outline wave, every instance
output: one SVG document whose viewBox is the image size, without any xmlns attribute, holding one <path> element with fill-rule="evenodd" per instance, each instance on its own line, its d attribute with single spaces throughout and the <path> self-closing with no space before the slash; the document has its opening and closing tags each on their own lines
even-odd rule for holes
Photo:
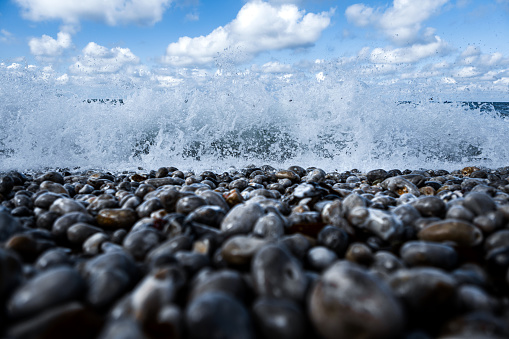
<svg viewBox="0 0 509 339">
<path fill-rule="evenodd" d="M 197 78 L 184 78 L 175 86 L 162 88 L 146 84 L 121 82 L 95 85 L 61 85 L 35 77 L 30 71 L 10 72 L 0 69 L 0 171 L 48 168 L 100 168 L 116 171 L 139 168 L 156 168 L 162 166 L 175 166 L 182 169 L 222 169 L 254 163 L 282 167 L 295 164 L 320 167 L 327 170 L 389 168 L 457 168 L 468 164 L 490 167 L 506 166 L 509 162 L 509 128 L 509 121 L 493 106 L 428 100 L 441 91 L 439 85 L 422 89 L 411 86 L 389 87 L 367 85 L 352 73 L 330 68 L 323 77 L 304 71 L 289 75 L 233 71 Z M 96 100 L 97 95 L 107 95 L 111 100 Z"/>
</svg>

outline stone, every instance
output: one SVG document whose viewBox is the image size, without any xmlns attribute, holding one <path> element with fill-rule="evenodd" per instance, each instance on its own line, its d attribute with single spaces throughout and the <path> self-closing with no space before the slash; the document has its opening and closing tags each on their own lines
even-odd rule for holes
<svg viewBox="0 0 509 339">
<path fill-rule="evenodd" d="M 327 339 L 338 338 L 390 338 L 397 337 L 401 334 L 404 327 L 404 315 L 402 307 L 386 284 L 380 281 L 358 265 L 340 261 L 328 268 L 322 275 L 310 293 L 309 309 L 310 317 L 317 332 Z"/>
<path fill-rule="evenodd" d="M 108 229 L 115 230 L 121 228 L 128 229 L 133 226 L 137 219 L 137 214 L 133 210 L 129 209 L 104 209 L 99 212 L 97 216 L 97 223 L 102 227 Z"/>
<path fill-rule="evenodd" d="M 300 302 L 304 300 L 306 289 L 308 284 L 307 279 L 301 264 L 284 249 L 276 245 L 269 244 L 265 246 L 257 252 L 252 261 L 251 270 L 251 274 L 253 278 L 254 289 L 259 296 L 264 296 L 278 298 L 288 298 Z"/>
<path fill-rule="evenodd" d="M 194 339 L 209 338 L 222 338 L 226 339 L 241 338 L 250 339 L 255 337 L 253 332 L 251 319 L 245 307 L 238 301 L 227 294 L 214 292 L 202 294 L 193 300 L 187 307 L 185 313 L 185 321 L 187 330 L 190 338 Z"/>
<path fill-rule="evenodd" d="M 8 312 L 11 317 L 18 319 L 32 316 L 44 311 L 49 308 L 63 304 L 80 298 L 85 291 L 85 283 L 77 271 L 70 267 L 63 266 L 49 269 L 39 274 L 17 289 L 11 297 L 7 305 Z"/>
</svg>

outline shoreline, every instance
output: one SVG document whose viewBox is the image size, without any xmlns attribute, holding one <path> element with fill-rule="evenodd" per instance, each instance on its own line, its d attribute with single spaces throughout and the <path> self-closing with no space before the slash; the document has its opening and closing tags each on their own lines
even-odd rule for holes
<svg viewBox="0 0 509 339">
<path fill-rule="evenodd" d="M 184 172 L 172 167 L 111 174 L 92 170 L 0 173 L 0 271 L 5 280 L 0 287 L 0 298 L 6 307 L 0 313 L 0 335 L 10 337 L 33 336 L 124 337 L 159 337 L 204 338 L 215 332 L 224 337 L 263 338 L 354 337 L 379 338 L 443 337 L 509 337 L 509 166 L 496 169 L 467 167 L 456 170 L 385 170 L 326 172 L 318 168 L 293 166 L 283 170 L 266 165 L 232 169 L 226 172 Z"/>
</svg>

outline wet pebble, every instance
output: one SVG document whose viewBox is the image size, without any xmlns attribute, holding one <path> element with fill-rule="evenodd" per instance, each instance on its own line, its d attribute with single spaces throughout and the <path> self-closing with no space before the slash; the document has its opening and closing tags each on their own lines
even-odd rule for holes
<svg viewBox="0 0 509 339">
<path fill-rule="evenodd" d="M 252 322 L 247 310 L 241 303 L 227 294 L 215 292 L 209 292 L 201 295 L 193 300 L 186 309 L 185 314 L 185 322 L 190 338 L 197 339 L 204 338 L 222 338 L 226 339 L 233 338 L 243 338 L 247 339 L 255 337 L 252 327 Z"/>
<path fill-rule="evenodd" d="M 338 262 L 325 271 L 313 289 L 310 296 L 310 317 L 317 331 L 325 338 L 385 338 L 398 337 L 404 328 L 403 309 L 388 287 L 359 266 L 345 262 Z M 358 299 L 369 300 L 369 302 L 359 303 Z"/>
<path fill-rule="evenodd" d="M 257 252 L 252 261 L 251 272 L 255 290 L 259 296 L 263 296 L 279 298 L 288 298 L 300 302 L 304 300 L 307 284 L 307 279 L 301 264 L 282 247 L 274 245 L 267 245 Z"/>
<path fill-rule="evenodd" d="M 85 283 L 77 271 L 69 267 L 58 267 L 46 270 L 33 278 L 14 292 L 7 305 L 8 311 L 10 316 L 17 319 L 31 316 L 49 308 L 55 306 L 80 298 L 85 290 Z"/>
</svg>

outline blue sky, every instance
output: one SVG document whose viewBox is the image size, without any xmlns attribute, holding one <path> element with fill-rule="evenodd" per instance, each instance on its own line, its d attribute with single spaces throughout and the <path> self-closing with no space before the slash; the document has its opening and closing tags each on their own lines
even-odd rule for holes
<svg viewBox="0 0 509 339">
<path fill-rule="evenodd" d="M 80 1 L 55 0 L 0 0 L 0 66 L 15 70 L 21 67 L 44 70 L 48 77 L 63 83 L 88 79 L 122 76 L 146 79 L 162 86 L 178 82 L 178 76 L 184 70 L 194 70 L 194 74 L 214 71 L 219 61 L 224 59 L 240 68 L 262 73 L 290 74 L 318 60 L 337 63 L 344 66 L 354 64 L 368 71 L 370 80 L 380 83 L 395 83 L 418 79 L 425 81 L 432 79 L 460 90 L 473 87 L 496 91 L 503 98 L 509 97 L 509 0 L 396 0 L 392 1 L 274 0 L 232 0 L 222 1 L 200 0 L 94 0 Z"/>
</svg>

